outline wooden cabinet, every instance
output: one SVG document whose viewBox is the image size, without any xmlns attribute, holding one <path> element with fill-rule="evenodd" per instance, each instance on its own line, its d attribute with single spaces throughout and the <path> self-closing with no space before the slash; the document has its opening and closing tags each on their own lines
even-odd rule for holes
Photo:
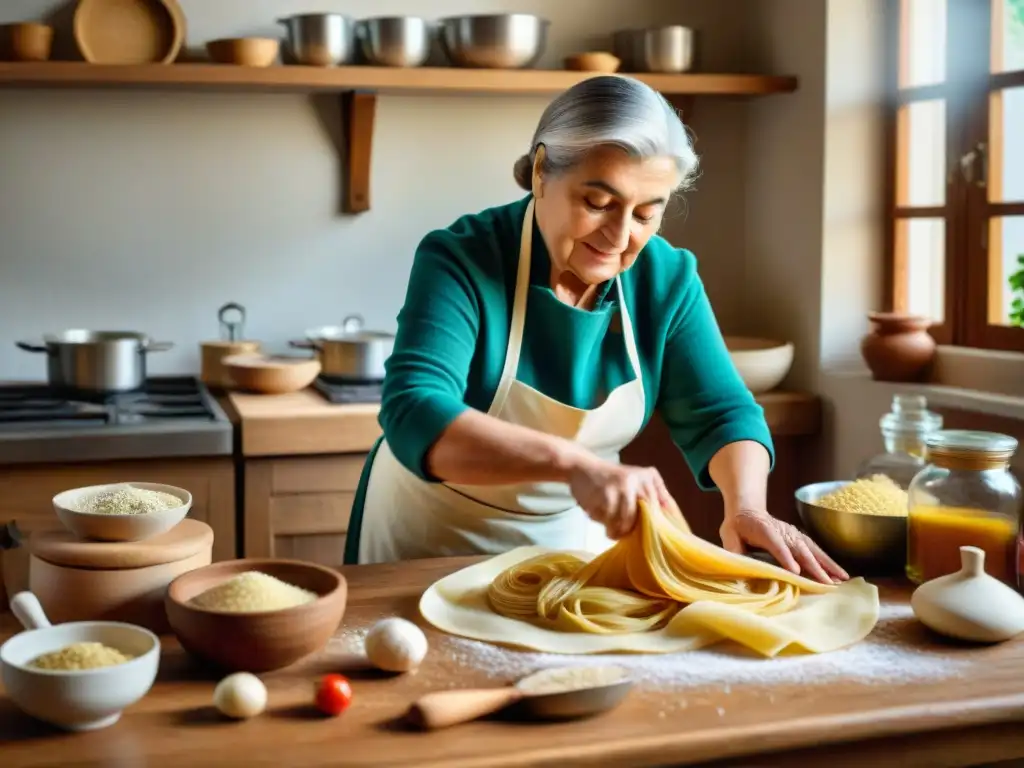
<svg viewBox="0 0 1024 768">
<path fill-rule="evenodd" d="M 37 532 L 59 528 L 61 524 L 53 511 L 52 498 L 59 492 L 81 486 L 129 481 L 165 483 L 187 489 L 193 495 L 193 505 L 189 515 L 210 525 L 214 533 L 213 557 L 215 561 L 236 558 L 238 554 L 234 458 L 226 456 L 214 458 L 128 461 L 70 465 L 22 465 L 0 469 L 0 525 L 15 521 L 20 531 L 28 536 Z M 3 564 L 0 586 L 11 592 L 26 588 L 28 560 L 24 552 L 2 554 Z M 0 606 L 6 607 L 6 600 L 0 600 Z"/>
<path fill-rule="evenodd" d="M 248 459 L 244 462 L 243 535 L 245 557 L 272 557 L 301 559 L 329 566 L 338 566 L 342 564 L 352 505 L 366 453 Z"/>
</svg>

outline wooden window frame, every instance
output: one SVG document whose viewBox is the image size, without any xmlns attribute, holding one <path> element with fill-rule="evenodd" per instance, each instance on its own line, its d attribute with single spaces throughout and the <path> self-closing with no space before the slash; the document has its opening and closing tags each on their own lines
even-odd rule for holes
<svg viewBox="0 0 1024 768">
<path fill-rule="evenodd" d="M 988 202 L 1000 199 L 1001 174 L 989 169 L 1001 169 L 1003 144 L 1001 111 L 1002 89 L 1024 86 L 1024 71 L 991 74 L 992 63 L 1001 60 L 1001 25 L 1002 0 L 947 0 L 947 77 L 942 84 L 901 87 L 902 74 L 907 71 L 910 43 L 907 37 L 909 4 L 906 0 L 887 0 L 886 16 L 887 82 L 884 297 L 885 305 L 891 311 L 902 312 L 907 310 L 908 263 L 907 244 L 900 235 L 899 220 L 942 218 L 945 224 L 945 273 L 943 322 L 929 328 L 937 343 L 997 350 L 1024 352 L 1024 329 L 990 323 L 990 317 L 998 318 L 1002 288 L 1001 240 L 990 236 L 993 220 L 1005 216 L 1024 216 L 1024 202 Z M 944 205 L 927 207 L 898 205 L 905 198 L 900 187 L 905 159 L 900 157 L 901 137 L 910 129 L 903 106 L 933 99 L 944 99 L 946 115 L 946 184 Z M 969 165 L 976 177 L 969 179 L 959 169 L 959 162 L 973 152 L 977 160 Z M 989 41 L 987 45 L 977 45 L 978 39 Z"/>
</svg>

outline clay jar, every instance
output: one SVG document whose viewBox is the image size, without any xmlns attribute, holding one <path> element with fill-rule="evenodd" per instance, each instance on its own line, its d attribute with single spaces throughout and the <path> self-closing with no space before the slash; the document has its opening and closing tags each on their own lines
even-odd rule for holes
<svg viewBox="0 0 1024 768">
<path fill-rule="evenodd" d="M 907 382 L 918 381 L 923 377 L 935 355 L 936 343 L 927 330 L 931 321 L 926 318 L 895 313 L 871 312 L 867 317 L 874 325 L 873 329 L 861 342 L 862 355 L 875 380 L 897 382 Z"/>
</svg>

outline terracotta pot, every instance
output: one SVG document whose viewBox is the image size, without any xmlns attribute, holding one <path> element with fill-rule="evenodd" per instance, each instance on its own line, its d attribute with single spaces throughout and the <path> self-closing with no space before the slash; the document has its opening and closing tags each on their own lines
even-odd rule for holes
<svg viewBox="0 0 1024 768">
<path fill-rule="evenodd" d="M 936 342 L 928 332 L 931 321 L 927 318 L 894 313 L 870 312 L 867 317 L 874 325 L 873 329 L 861 342 L 862 355 L 875 380 L 897 382 L 910 382 L 922 380 L 936 352 Z"/>
</svg>

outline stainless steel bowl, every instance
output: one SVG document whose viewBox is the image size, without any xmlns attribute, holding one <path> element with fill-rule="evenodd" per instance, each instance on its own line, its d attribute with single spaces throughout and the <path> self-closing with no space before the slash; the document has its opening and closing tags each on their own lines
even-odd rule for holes
<svg viewBox="0 0 1024 768">
<path fill-rule="evenodd" d="M 819 506 L 815 502 L 831 492 L 847 485 L 850 481 L 831 481 L 802 486 L 795 494 L 798 514 L 808 534 L 831 556 L 853 574 L 866 575 L 902 575 L 905 570 L 908 541 L 906 517 L 895 517 L 843 512 Z"/>
<path fill-rule="evenodd" d="M 633 72 L 672 73 L 682 73 L 692 69 L 694 62 L 695 35 L 693 29 L 677 25 L 646 29 L 624 30 L 613 33 L 613 49 L 615 54 L 623 63 L 620 71 Z"/>
<path fill-rule="evenodd" d="M 431 44 L 431 27 L 425 19 L 412 16 L 366 18 L 356 23 L 355 35 L 364 58 L 372 65 L 394 67 L 421 67 L 429 57 Z"/>
<path fill-rule="evenodd" d="M 460 67 L 514 69 L 531 67 L 538 61 L 545 49 L 550 22 L 534 14 L 505 14 L 460 16 L 444 18 L 439 21 L 439 37 L 442 49 L 452 64 Z"/>
<path fill-rule="evenodd" d="M 324 13 L 300 14 L 278 19 L 278 23 L 284 25 L 286 31 L 284 51 L 286 59 L 297 64 L 312 66 L 333 66 L 353 63 L 356 51 L 354 30 L 355 24 L 353 19 L 342 14 Z"/>
</svg>

